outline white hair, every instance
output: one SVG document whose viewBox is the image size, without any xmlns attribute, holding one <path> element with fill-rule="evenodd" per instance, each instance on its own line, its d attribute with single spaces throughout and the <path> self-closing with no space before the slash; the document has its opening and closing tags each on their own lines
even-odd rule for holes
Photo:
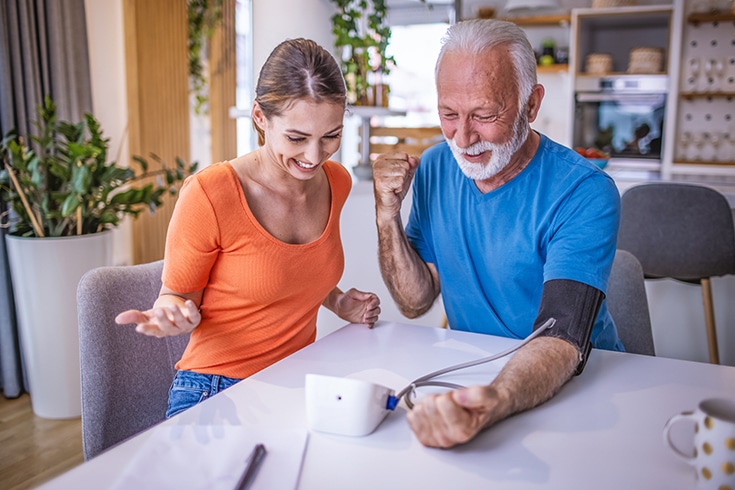
<svg viewBox="0 0 735 490">
<path fill-rule="evenodd" d="M 455 52 L 479 55 L 484 51 L 505 44 L 509 49 L 515 76 L 519 89 L 518 107 L 521 111 L 525 106 L 537 81 L 535 54 L 524 31 L 514 23 L 491 19 L 475 19 L 460 22 L 450 26 L 442 40 L 442 45 L 436 62 L 435 75 L 437 74 L 445 52 Z"/>
</svg>

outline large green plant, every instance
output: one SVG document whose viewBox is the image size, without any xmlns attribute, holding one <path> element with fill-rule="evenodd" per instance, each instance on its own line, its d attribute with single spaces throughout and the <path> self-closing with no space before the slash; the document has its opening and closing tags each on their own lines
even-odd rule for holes
<svg viewBox="0 0 735 490">
<path fill-rule="evenodd" d="M 358 102 L 365 99 L 371 86 L 371 74 L 387 75 L 395 64 L 395 58 L 387 55 L 387 48 L 390 42 L 391 30 L 387 22 L 387 8 L 385 0 L 331 0 L 336 6 L 338 10 L 331 18 L 336 48 L 339 54 L 343 72 L 348 85 L 351 102 Z"/>
<path fill-rule="evenodd" d="M 55 103 L 48 96 L 38 109 L 37 136 L 31 136 L 32 145 L 11 130 L 0 142 L 0 197 L 12 208 L 12 213 L 1 209 L 2 222 L 16 236 L 55 237 L 88 234 L 116 227 L 125 215 L 136 216 L 145 209 L 153 210 L 162 205 L 163 194 L 177 192 L 176 184 L 196 170 L 196 163 L 189 165 L 177 158 L 174 168 L 167 167 L 155 154 L 150 157 L 162 164 L 160 169 L 149 170 L 147 159 L 133 156 L 133 161 L 141 168 L 138 173 L 132 168 L 119 166 L 114 162 L 108 162 L 108 138 L 104 137 L 98 121 L 91 114 L 85 114 L 84 121 L 75 124 L 57 120 Z"/>
</svg>

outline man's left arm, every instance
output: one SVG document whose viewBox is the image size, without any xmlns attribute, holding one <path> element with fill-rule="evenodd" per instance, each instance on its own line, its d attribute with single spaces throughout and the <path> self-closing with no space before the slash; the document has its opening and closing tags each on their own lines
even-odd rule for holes
<svg viewBox="0 0 735 490">
<path fill-rule="evenodd" d="M 549 318 L 556 318 L 556 324 L 516 352 L 491 384 L 484 386 L 473 386 L 438 395 L 428 396 L 408 413 L 409 424 L 421 443 L 427 446 L 446 448 L 469 441 L 481 431 L 510 416 L 537 406 L 554 396 L 559 390 L 576 372 L 580 372 L 589 353 L 589 337 L 604 294 L 588 285 L 572 281 L 559 280 L 546 282 L 535 327 L 539 326 Z"/>
<path fill-rule="evenodd" d="M 578 350 L 565 340 L 551 337 L 538 337 L 516 352 L 491 384 L 486 386 L 472 386 L 437 395 L 428 396 L 408 413 L 408 422 L 420 442 L 426 446 L 446 448 L 467 442 L 476 436 L 479 432 L 516 413 L 535 407 L 552 397 L 572 376 L 579 361 Z"/>
<path fill-rule="evenodd" d="M 446 448 L 469 441 L 481 431 L 512 415 L 532 408 L 552 398 L 574 374 L 582 371 L 591 347 L 590 340 L 592 329 L 605 295 L 602 290 L 577 280 L 551 279 L 544 283 L 542 297 L 534 327 L 537 328 L 549 318 L 556 318 L 556 324 L 516 352 L 491 384 L 484 386 L 473 386 L 438 395 L 428 396 L 408 413 L 409 424 L 421 443 L 428 446 Z M 558 216 L 557 223 L 563 224 L 554 231 L 554 240 L 547 252 L 547 271 L 549 277 L 568 277 L 568 269 L 579 269 L 580 264 L 591 264 L 599 271 L 586 274 L 587 268 L 581 267 L 585 282 L 601 285 L 606 281 L 615 251 L 616 236 L 619 220 L 619 194 L 613 181 L 608 177 L 598 175 L 580 187 Z"/>
</svg>

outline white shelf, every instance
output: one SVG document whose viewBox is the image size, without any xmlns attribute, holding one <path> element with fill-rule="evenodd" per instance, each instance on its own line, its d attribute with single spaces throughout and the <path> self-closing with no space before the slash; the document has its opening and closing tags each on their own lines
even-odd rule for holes
<svg viewBox="0 0 735 490">
<path fill-rule="evenodd" d="M 231 119 L 246 118 L 251 118 L 251 112 L 250 108 L 244 109 L 239 108 L 235 106 L 229 107 L 229 116 Z"/>
<path fill-rule="evenodd" d="M 511 16 L 499 18 L 501 20 L 512 22 L 522 27 L 542 27 L 565 26 L 569 26 L 571 19 L 571 15 L 567 13 L 563 14 L 542 15 L 528 16 Z"/>
<path fill-rule="evenodd" d="M 670 15 L 674 10 L 673 4 L 666 4 L 662 5 L 652 5 L 630 6 L 602 8 L 574 8 L 572 18 L 577 17 L 599 17 L 601 22 L 606 23 L 613 23 L 620 22 L 619 17 L 625 17 L 626 24 L 630 22 L 644 24 L 650 20 L 649 14 L 663 14 Z"/>
<path fill-rule="evenodd" d="M 396 110 L 379 106 L 363 106 L 347 105 L 347 114 L 365 118 L 376 116 L 402 116 L 406 115 L 406 111 Z"/>
</svg>

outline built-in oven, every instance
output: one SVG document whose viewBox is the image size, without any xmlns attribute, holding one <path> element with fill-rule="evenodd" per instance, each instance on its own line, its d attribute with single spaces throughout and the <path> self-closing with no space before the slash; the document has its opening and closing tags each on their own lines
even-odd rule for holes
<svg viewBox="0 0 735 490">
<path fill-rule="evenodd" d="M 579 77 L 575 83 L 575 114 L 572 133 L 574 146 L 587 148 L 594 147 L 610 153 L 612 163 L 616 160 L 634 160 L 660 163 L 666 110 L 668 79 L 667 75 L 616 75 L 599 77 Z"/>
</svg>

